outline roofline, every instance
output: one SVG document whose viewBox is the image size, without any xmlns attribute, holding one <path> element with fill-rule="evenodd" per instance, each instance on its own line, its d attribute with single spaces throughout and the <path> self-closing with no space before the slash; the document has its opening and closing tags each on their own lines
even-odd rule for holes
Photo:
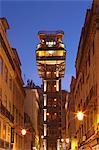
<svg viewBox="0 0 99 150">
<path fill-rule="evenodd" d="M 6 18 L 2 17 L 4 18 L 0 18 L 1 21 L 5 29 L 5 30 L 10 28 L 10 27 Z"/>
<path fill-rule="evenodd" d="M 64 35 L 64 31 L 60 30 L 52 31 L 42 31 L 44 30 L 40 31 L 39 30 L 38 35 L 60 35 L 58 34 Z"/>
</svg>

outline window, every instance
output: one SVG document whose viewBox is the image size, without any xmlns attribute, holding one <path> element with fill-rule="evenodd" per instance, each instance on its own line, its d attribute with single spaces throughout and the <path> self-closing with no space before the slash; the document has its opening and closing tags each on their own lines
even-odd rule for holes
<svg viewBox="0 0 99 150">
<path fill-rule="evenodd" d="M 48 125 L 44 124 L 44 136 L 46 136 L 47 132 L 47 126 Z"/>
<path fill-rule="evenodd" d="M 10 125 L 8 128 L 8 134 L 7 139 L 9 143 L 10 141 Z"/>
<path fill-rule="evenodd" d="M 12 91 L 12 79 L 10 75 L 9 82 L 9 87 Z"/>
<path fill-rule="evenodd" d="M 11 114 L 11 102 L 9 100 L 9 110 Z"/>
<path fill-rule="evenodd" d="M 5 65 L 4 75 L 4 79 L 7 83 L 8 79 L 8 70 L 6 66 Z"/>
<path fill-rule="evenodd" d="M 93 110 L 91 110 L 90 113 L 90 122 L 89 120 L 90 124 L 90 127 L 92 127 L 93 123 Z"/>
<path fill-rule="evenodd" d="M 59 80 L 56 80 L 56 91 L 59 91 Z"/>
<path fill-rule="evenodd" d="M 47 84 L 46 80 L 44 80 L 44 92 L 46 92 L 46 88 Z"/>
<path fill-rule="evenodd" d="M 46 121 L 46 117 L 47 109 L 44 109 L 44 121 Z"/>
<path fill-rule="evenodd" d="M 3 128 L 3 138 L 6 139 L 6 125 L 4 123 Z"/>
<path fill-rule="evenodd" d="M 4 105 L 7 109 L 7 96 L 5 94 Z"/>
<path fill-rule="evenodd" d="M 48 105 L 47 104 L 47 97 L 45 93 L 44 95 L 44 106 Z"/>
<path fill-rule="evenodd" d="M 0 74 L 2 74 L 3 70 L 3 61 L 1 57 L 0 58 Z"/>
<path fill-rule="evenodd" d="M 46 72 L 46 77 L 49 78 L 51 77 L 51 72 L 46 71 L 48 72 Z"/>
</svg>

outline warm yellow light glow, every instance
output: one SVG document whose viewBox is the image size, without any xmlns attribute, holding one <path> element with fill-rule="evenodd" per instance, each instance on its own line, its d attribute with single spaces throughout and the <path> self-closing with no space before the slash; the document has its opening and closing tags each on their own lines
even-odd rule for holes
<svg viewBox="0 0 99 150">
<path fill-rule="evenodd" d="M 56 43 L 55 41 L 50 41 L 48 42 L 47 40 L 46 44 L 48 47 L 52 47 L 57 44 Z"/>
<path fill-rule="evenodd" d="M 46 121 L 46 117 L 47 109 L 44 109 L 44 121 Z"/>
<path fill-rule="evenodd" d="M 44 96 L 44 106 L 48 105 L 47 104 L 47 98 L 46 94 L 42 95 Z"/>
<path fill-rule="evenodd" d="M 60 150 L 60 139 L 58 139 L 57 142 L 57 150 Z"/>
<path fill-rule="evenodd" d="M 69 138 L 66 138 L 66 143 L 69 143 Z"/>
<path fill-rule="evenodd" d="M 59 71 L 57 69 L 56 73 L 56 77 L 59 77 Z"/>
<path fill-rule="evenodd" d="M 45 137 L 42 135 L 41 138 L 42 139 Z"/>
<path fill-rule="evenodd" d="M 81 120 L 79 121 L 83 120 L 84 114 L 82 111 L 78 111 L 77 116 L 78 120 Z"/>
<path fill-rule="evenodd" d="M 57 65 L 55 64 L 60 64 L 64 62 L 64 60 L 52 60 L 54 61 L 50 60 L 45 60 L 47 61 L 43 60 L 45 61 L 41 60 L 43 61 L 37 61 L 37 63 L 46 64 L 55 65 L 53 64 Z"/>
<path fill-rule="evenodd" d="M 56 97 L 55 99 L 54 97 L 54 101 L 57 101 Z"/>
<path fill-rule="evenodd" d="M 53 50 L 49 50 L 48 52 L 49 54 L 53 54 L 55 52 Z"/>
<path fill-rule="evenodd" d="M 26 135 L 26 129 L 22 129 L 21 132 L 23 136 Z"/>
<path fill-rule="evenodd" d="M 73 138 L 75 139 L 72 139 L 71 144 L 71 149 L 74 150 L 76 149 L 77 145 L 77 139 Z"/>
<path fill-rule="evenodd" d="M 46 71 L 47 75 L 51 73 L 47 71 L 47 73 Z"/>
<path fill-rule="evenodd" d="M 44 150 L 48 149 L 47 148 L 46 141 L 46 139 L 43 140 Z"/>
<path fill-rule="evenodd" d="M 33 150 L 37 150 L 37 148 L 35 147 L 33 147 Z"/>
<path fill-rule="evenodd" d="M 41 46 L 39 43 L 37 46 L 37 48 L 38 50 Z"/>
<path fill-rule="evenodd" d="M 53 86 L 56 88 L 56 85 Z"/>
<path fill-rule="evenodd" d="M 47 116 L 49 116 L 49 113 L 47 113 Z"/>
<path fill-rule="evenodd" d="M 44 93 L 46 90 L 47 82 L 48 81 L 44 80 Z"/>
<path fill-rule="evenodd" d="M 59 51 L 51 50 L 47 51 L 41 50 L 43 51 L 40 50 L 36 52 L 36 56 L 49 56 L 50 51 L 52 55 L 52 52 L 54 56 L 65 56 L 65 54 L 64 50 L 57 50 Z"/>
<path fill-rule="evenodd" d="M 64 44 L 61 44 L 60 42 L 59 46 L 63 48 L 64 48 Z"/>
<path fill-rule="evenodd" d="M 99 124 L 99 114 L 97 114 L 97 124 Z"/>
<path fill-rule="evenodd" d="M 44 136 L 46 136 L 47 129 L 47 125 L 45 123 L 44 125 Z"/>
<path fill-rule="evenodd" d="M 56 80 L 56 91 L 59 91 L 59 80 Z"/>
<path fill-rule="evenodd" d="M 64 139 L 61 139 L 61 142 L 64 142 Z"/>
</svg>

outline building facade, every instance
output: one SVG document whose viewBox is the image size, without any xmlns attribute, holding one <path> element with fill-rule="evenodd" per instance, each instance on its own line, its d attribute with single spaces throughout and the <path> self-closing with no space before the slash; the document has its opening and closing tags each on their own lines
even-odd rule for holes
<svg viewBox="0 0 99 150">
<path fill-rule="evenodd" d="M 16 49 L 11 48 L 6 34 L 6 30 L 9 29 L 9 25 L 6 19 L 4 18 L 0 18 L 0 148 L 3 149 L 12 149 L 16 150 L 21 149 L 19 150 L 24 149 L 23 144 L 24 146 L 24 141 L 19 131 L 23 128 L 24 124 L 24 108 L 23 108 L 25 93 L 23 89 L 23 82 L 21 76 L 21 71 L 20 67 L 21 65 L 20 60 L 17 53 Z"/>
<path fill-rule="evenodd" d="M 66 101 L 66 108 L 65 106 L 66 110 L 66 139 L 68 139 L 66 143 L 66 148 L 69 149 L 75 150 L 77 147 L 77 138 L 75 134 L 76 128 L 76 123 L 75 125 L 76 121 L 76 118 L 77 120 L 75 110 L 75 105 L 74 92 L 74 88 L 76 80 L 72 75 L 72 77 L 70 87 L 70 92 L 68 93 L 68 97 Z"/>
<path fill-rule="evenodd" d="M 62 98 L 61 83 L 61 79 L 64 75 L 65 68 L 66 50 L 64 49 L 64 45 L 62 41 L 63 35 L 64 35 L 63 31 L 49 32 L 42 31 L 38 33 L 38 34 L 40 41 L 40 43 L 36 51 L 36 58 L 38 69 L 39 76 L 43 79 L 43 147 L 41 147 L 45 150 L 52 150 L 60 149 L 61 129 L 61 104 Z"/>
<path fill-rule="evenodd" d="M 39 113 L 40 115 L 39 110 L 40 110 L 39 105 L 40 102 L 38 101 L 40 100 L 39 97 L 38 88 L 28 85 L 23 89 L 25 89 L 26 95 L 24 103 L 25 119 L 24 117 L 25 121 L 25 128 L 27 129 L 27 133 L 24 138 L 25 140 L 25 149 L 23 150 L 39 150 L 40 148 L 40 134 L 39 136 L 40 132 L 39 134 L 40 130 L 40 118 Z"/>
<path fill-rule="evenodd" d="M 77 143 L 77 147 L 74 149 L 78 148 L 80 150 L 82 149 L 87 150 L 98 150 L 99 148 L 99 1 L 97 0 L 93 0 L 92 8 L 87 10 L 86 16 L 83 28 L 82 29 L 79 45 L 76 60 L 76 80 L 74 86 L 73 94 L 75 103 L 75 113 L 79 111 L 83 111 L 84 115 L 84 119 L 81 121 L 77 121 L 79 120 L 75 119 L 76 131 L 74 135 L 76 137 Z"/>
</svg>

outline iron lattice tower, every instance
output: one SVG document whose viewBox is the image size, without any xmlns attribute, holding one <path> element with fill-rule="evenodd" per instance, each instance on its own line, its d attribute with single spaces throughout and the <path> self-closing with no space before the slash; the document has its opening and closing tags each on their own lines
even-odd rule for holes
<svg viewBox="0 0 99 150">
<path fill-rule="evenodd" d="M 61 78 L 64 77 L 65 68 L 66 52 L 62 39 L 63 39 L 64 33 L 63 31 L 52 31 L 48 32 L 44 31 L 39 31 L 38 34 L 40 41 L 40 42 L 38 45 L 36 52 L 36 60 L 38 68 L 38 73 L 40 77 L 43 81 L 43 124 L 44 129 L 43 134 L 44 138 L 43 139 L 43 146 L 44 150 L 51 150 L 57 149 L 59 150 L 59 144 L 61 136 Z"/>
</svg>

